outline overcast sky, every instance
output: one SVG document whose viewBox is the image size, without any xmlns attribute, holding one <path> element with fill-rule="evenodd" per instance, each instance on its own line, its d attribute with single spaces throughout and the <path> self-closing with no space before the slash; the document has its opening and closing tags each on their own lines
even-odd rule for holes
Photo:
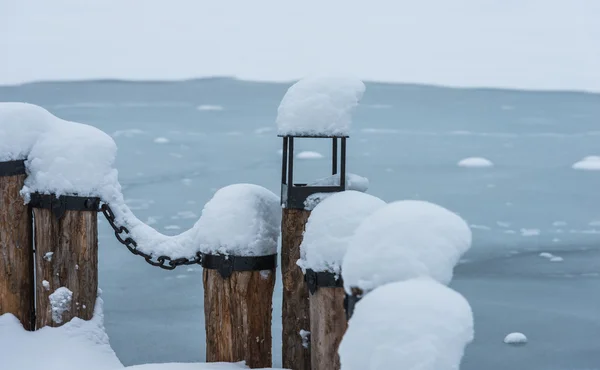
<svg viewBox="0 0 600 370">
<path fill-rule="evenodd" d="M 456 86 L 512 87 L 532 89 L 562 89 L 600 91 L 600 0 L 256 0 L 0 0 L 0 84 L 12 84 L 40 80 L 104 78 L 142 79 L 175 79 L 221 75 L 257 80 L 292 80 L 308 74 L 332 71 L 350 73 L 367 80 L 428 83 Z"/>
</svg>

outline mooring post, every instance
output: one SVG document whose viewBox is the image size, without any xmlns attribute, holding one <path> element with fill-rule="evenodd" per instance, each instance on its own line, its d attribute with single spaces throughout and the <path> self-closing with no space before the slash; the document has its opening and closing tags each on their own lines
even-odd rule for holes
<svg viewBox="0 0 600 370">
<path fill-rule="evenodd" d="M 30 210 L 20 195 L 26 176 L 25 164 L 23 160 L 0 162 L 0 315 L 10 313 L 16 316 L 26 330 L 35 330 L 34 309 L 34 286 L 32 232 L 32 219 Z"/>
<path fill-rule="evenodd" d="M 33 209 L 34 216 L 36 283 L 36 325 L 38 329 L 45 326 L 58 327 L 76 317 L 89 321 L 93 316 L 98 288 L 98 243 L 97 214 L 100 198 L 60 195 L 62 196 L 35 193 L 31 195 L 30 205 Z"/>
<path fill-rule="evenodd" d="M 306 224 L 310 216 L 311 210 L 323 195 L 344 191 L 346 187 L 346 144 L 347 136 L 320 136 L 280 135 L 283 139 L 281 199 L 283 209 L 282 213 L 281 266 L 283 282 L 282 327 L 282 359 L 283 367 L 294 370 L 311 370 L 311 331 L 309 294 L 304 279 L 304 275 L 297 263 L 300 258 L 300 246 L 302 242 Z M 332 175 L 329 181 L 318 182 L 312 185 L 294 183 L 294 142 L 295 138 L 321 138 L 332 140 Z M 341 140 L 341 159 L 338 164 L 338 140 Z"/>
<path fill-rule="evenodd" d="M 234 362 L 245 361 L 250 368 L 268 368 L 272 366 L 272 338 L 271 333 L 272 311 L 272 297 L 274 289 L 277 255 L 254 257 L 242 257 L 215 255 L 202 255 L 203 273 L 205 325 L 206 329 L 206 362 Z"/>
</svg>

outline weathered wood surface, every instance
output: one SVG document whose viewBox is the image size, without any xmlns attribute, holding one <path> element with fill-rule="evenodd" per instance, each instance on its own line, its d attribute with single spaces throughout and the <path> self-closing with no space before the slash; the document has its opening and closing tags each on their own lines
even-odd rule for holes
<svg viewBox="0 0 600 370">
<path fill-rule="evenodd" d="M 206 335 L 206 362 L 234 362 L 245 361 L 250 368 L 268 368 L 272 366 L 272 338 L 271 334 L 272 314 L 272 298 L 275 282 L 275 270 L 234 272 L 229 278 L 223 279 L 217 270 L 204 269 L 203 273 L 204 295 L 204 304 Z"/>
<path fill-rule="evenodd" d="M 344 300 L 345 296 L 344 288 L 319 288 L 310 298 L 311 352 L 312 370 L 340 370 L 340 362 L 338 354 L 338 347 L 347 328 L 346 315 L 344 308 Z"/>
<path fill-rule="evenodd" d="M 34 225 L 36 254 L 35 258 L 36 272 L 36 328 L 47 326 L 58 327 L 76 317 L 87 320 L 92 318 L 96 301 L 98 286 L 98 256 L 97 213 L 86 211 L 66 211 L 63 217 L 59 220 L 47 209 L 34 209 Z M 72 300 L 63 303 L 67 309 L 62 315 L 57 312 L 53 314 L 49 296 L 62 286 L 72 291 Z"/>
<path fill-rule="evenodd" d="M 34 330 L 34 288 L 32 230 L 32 221 L 30 212 L 19 193 L 24 183 L 26 175 L 18 175 L 14 176 L 0 176 L 0 315 L 10 313 L 16 316 L 26 330 Z"/>
<path fill-rule="evenodd" d="M 300 245 L 302 241 L 306 223 L 310 215 L 310 211 L 295 209 L 283 209 L 282 222 L 282 233 L 281 268 L 283 279 L 282 329 L 282 362 L 284 368 L 294 370 L 311 370 L 311 346 L 300 335 L 301 330 L 310 331 L 309 304 L 308 290 L 304 281 L 303 271 L 295 264 L 300 257 Z"/>
</svg>

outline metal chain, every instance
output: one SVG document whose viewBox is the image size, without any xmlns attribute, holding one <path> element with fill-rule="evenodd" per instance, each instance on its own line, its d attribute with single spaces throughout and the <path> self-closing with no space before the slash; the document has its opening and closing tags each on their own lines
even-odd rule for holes
<svg viewBox="0 0 600 370">
<path fill-rule="evenodd" d="M 119 242 L 127 247 L 129 251 L 135 255 L 138 255 L 144 258 L 146 262 L 153 266 L 168 270 L 172 270 L 181 265 L 186 265 L 201 264 L 201 255 L 197 254 L 193 259 L 183 258 L 172 259 L 171 257 L 164 255 L 158 256 L 155 261 L 154 258 L 151 254 L 144 253 L 137 249 L 137 242 L 129 236 L 129 230 L 125 227 L 116 225 L 114 213 L 107 203 L 103 203 L 101 207 L 102 212 L 113 229 L 116 237 Z M 125 233 L 125 238 L 121 235 Z"/>
</svg>

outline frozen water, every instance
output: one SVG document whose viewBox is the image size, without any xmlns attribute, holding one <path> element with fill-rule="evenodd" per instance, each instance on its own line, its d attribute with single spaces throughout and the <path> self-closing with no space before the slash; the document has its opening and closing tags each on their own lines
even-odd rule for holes
<svg viewBox="0 0 600 370">
<path fill-rule="evenodd" d="M 600 170 L 600 157 L 598 156 L 588 156 L 573 164 L 572 168 L 578 170 L 583 170 L 596 171 Z"/>
<path fill-rule="evenodd" d="M 458 166 L 463 167 L 473 168 L 477 168 L 492 167 L 493 163 L 489 160 L 485 158 L 477 157 L 469 157 L 471 158 L 466 158 L 461 160 L 458 162 Z"/>
<path fill-rule="evenodd" d="M 598 154 L 600 95 L 569 92 L 533 92 L 487 89 L 452 89 L 413 85 L 368 83 L 362 102 L 355 108 L 348 146 L 348 171 L 370 178 L 369 193 L 389 202 L 399 199 L 420 199 L 437 203 L 459 214 L 471 224 L 491 226 L 491 230 L 474 230 L 473 246 L 464 257 L 468 261 L 456 267 L 451 287 L 467 297 L 475 312 L 477 337 L 467 350 L 460 370 L 495 370 L 516 369 L 539 370 L 597 369 L 600 358 L 596 343 L 600 324 L 598 286 L 600 235 L 568 232 L 594 229 L 587 223 L 600 219 L 597 171 L 573 171 L 573 163 L 587 156 Z M 144 133 L 117 136 L 118 152 L 115 163 L 125 198 L 155 201 L 134 212 L 141 221 L 152 217 L 158 230 L 174 223 L 170 217 L 185 209 L 198 215 L 215 190 L 234 183 L 254 183 L 279 194 L 281 169 L 281 139 L 275 137 L 276 109 L 290 84 L 258 83 L 219 78 L 154 84 L 113 81 L 27 84 L 0 88 L 0 101 L 26 101 L 40 105 L 63 119 L 90 124 L 107 133 L 137 128 Z M 132 255 L 114 239 L 113 231 L 106 222 L 99 226 L 100 245 L 99 276 L 105 299 L 106 327 L 114 350 L 125 365 L 153 362 L 203 362 L 205 353 L 202 282 L 195 273 L 188 279 L 174 279 L 182 271 L 164 271 L 148 265 L 140 258 Z M 273 308 L 273 365 L 281 367 L 281 275 L 278 269 Z M 297 162 L 295 178 L 313 180 L 332 173 L 328 159 Z M 518 328 L 532 338 L 543 338 L 543 345 L 515 349 L 501 343 L 509 328 Z M 475 154 L 495 160 L 496 167 L 486 170 L 457 168 L 457 161 Z M 301 149 L 329 154 L 330 142 L 307 139 Z M 217 112 L 195 110 L 200 104 L 221 104 L 227 109 Z M 551 263 L 537 255 L 542 251 L 564 257 L 563 263 Z M 522 118 L 535 116 L 547 120 L 545 125 L 525 124 Z M 521 228 L 541 230 L 535 237 L 521 237 Z M 195 219 L 176 220 L 183 230 L 193 226 Z M 171 144 L 159 145 L 151 142 L 155 137 L 169 137 Z M 255 128 L 273 126 L 271 133 L 254 135 Z M 369 104 L 390 104 L 390 109 L 371 109 Z M 223 132 L 242 131 L 242 136 L 223 136 Z M 184 159 L 172 158 L 170 152 L 185 154 Z M 508 229 L 496 225 L 496 221 L 511 223 Z M 502 111 L 501 105 L 513 105 L 515 110 Z M 513 249 L 520 254 L 507 256 Z"/>
<path fill-rule="evenodd" d="M 507 335 L 504 339 L 504 343 L 509 344 L 523 344 L 527 343 L 527 337 L 522 333 L 518 332 L 514 332 Z"/>
</svg>

